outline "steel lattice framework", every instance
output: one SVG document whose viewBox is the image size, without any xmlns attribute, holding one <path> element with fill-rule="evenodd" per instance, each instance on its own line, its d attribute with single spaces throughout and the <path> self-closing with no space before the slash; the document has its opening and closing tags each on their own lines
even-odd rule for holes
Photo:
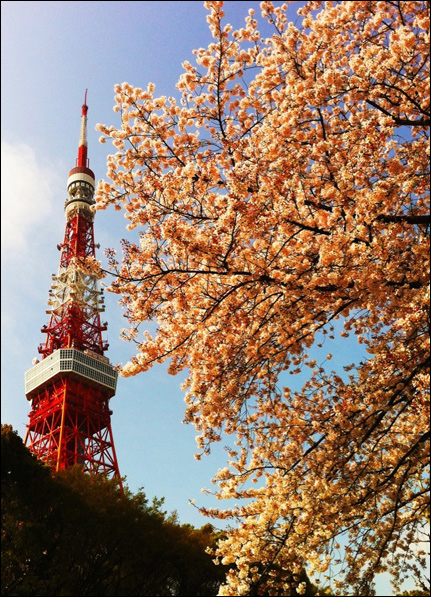
<svg viewBox="0 0 431 597">
<path fill-rule="evenodd" d="M 111 426 L 110 398 L 116 393 L 117 373 L 104 354 L 108 347 L 102 336 L 108 325 L 101 322 L 100 314 L 104 311 L 103 296 L 98 283 L 98 274 L 90 273 L 85 258 L 95 257 L 93 219 L 95 179 L 87 157 L 87 108 L 86 99 L 82 108 L 80 140 L 76 165 L 70 172 L 67 185 L 68 195 L 65 206 L 66 223 L 63 243 L 57 246 L 61 252 L 58 273 L 53 277 L 48 304 L 49 323 L 40 330 L 46 334 L 46 340 L 38 349 L 42 357 L 25 375 L 27 399 L 32 403 L 25 441 L 30 451 L 57 471 L 80 463 L 87 472 L 117 477 L 121 485 Z"/>
</svg>

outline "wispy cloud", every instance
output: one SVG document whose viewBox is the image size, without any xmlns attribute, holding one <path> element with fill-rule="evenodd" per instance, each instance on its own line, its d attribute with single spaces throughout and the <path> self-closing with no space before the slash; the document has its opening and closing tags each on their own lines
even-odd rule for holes
<svg viewBox="0 0 431 597">
<path fill-rule="evenodd" d="M 34 227 L 47 220 L 52 211 L 53 195 L 58 187 L 59 180 L 58 174 L 48 167 L 40 163 L 34 148 L 24 143 L 13 143 L 1 140 L 1 160 L 2 166 L 1 189 L 1 223 L 2 245 L 4 251 L 22 253 L 28 250 Z"/>
<path fill-rule="evenodd" d="M 14 359 L 19 362 L 22 372 L 31 360 L 40 340 L 40 325 L 45 322 L 46 316 L 44 312 L 52 273 L 56 271 L 58 258 L 56 246 L 62 239 L 62 229 L 64 225 L 63 202 L 66 195 L 66 178 L 60 176 L 58 164 L 50 165 L 46 158 L 40 158 L 35 149 L 28 144 L 8 139 L 1 141 L 2 176 L 1 181 L 2 285 L 1 305 L 2 309 L 2 336 L 8 347 L 3 359 L 9 376 L 13 375 Z"/>
</svg>

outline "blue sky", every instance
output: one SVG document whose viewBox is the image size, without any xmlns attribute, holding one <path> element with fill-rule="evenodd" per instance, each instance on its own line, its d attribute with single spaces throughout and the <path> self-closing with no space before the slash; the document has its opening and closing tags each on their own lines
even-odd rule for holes
<svg viewBox="0 0 431 597">
<path fill-rule="evenodd" d="M 24 373 L 31 365 L 43 336 L 39 328 L 49 320 L 46 311 L 52 272 L 57 273 L 59 257 L 56 247 L 63 239 L 65 219 L 63 210 L 68 172 L 74 166 L 79 138 L 81 106 L 88 87 L 88 139 L 90 164 L 97 180 L 105 177 L 107 156 L 112 147 L 98 143 L 97 123 L 118 125 L 118 115 L 114 114 L 114 85 L 124 81 L 143 88 L 152 81 L 159 95 L 176 95 L 175 85 L 182 71 L 181 63 L 186 60 L 193 62 L 192 50 L 210 44 L 211 38 L 205 19 L 207 14 L 202 1 L 64 2 L 2 1 L 2 214 L 2 423 L 11 424 L 23 438 L 30 406 L 24 395 Z M 184 413 L 184 395 L 179 386 L 185 376 L 170 377 L 163 366 L 158 366 L 135 378 L 120 378 L 116 395 L 111 401 L 113 433 L 120 470 L 132 492 L 143 487 L 149 497 L 164 497 L 167 511 L 177 510 L 181 522 L 200 526 L 207 522 L 189 502 L 189 498 L 204 506 L 216 505 L 214 500 L 200 492 L 203 487 L 212 488 L 211 479 L 219 466 L 225 466 L 225 453 L 221 446 L 210 456 L 198 462 L 194 459 L 195 433 L 193 428 L 182 424 Z M 114 364 L 127 362 L 134 352 L 134 347 L 118 339 L 120 329 L 127 326 L 115 296 L 105 293 L 109 348 L 107 355 Z M 109 210 L 95 214 L 95 240 L 102 246 L 97 255 L 104 262 L 103 248 L 118 247 L 127 223 L 121 213 Z M 226 19 L 235 28 L 241 26 L 250 7 L 260 14 L 258 1 L 226 1 L 225 5 Z M 352 347 L 342 355 L 347 363 L 358 357 L 357 347 Z M 390 587 L 379 583 L 379 595 L 390 595 Z"/>
</svg>

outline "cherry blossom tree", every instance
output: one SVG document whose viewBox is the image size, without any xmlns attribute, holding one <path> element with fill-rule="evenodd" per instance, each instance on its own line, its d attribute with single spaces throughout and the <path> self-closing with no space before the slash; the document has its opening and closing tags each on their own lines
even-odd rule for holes
<svg viewBox="0 0 431 597">
<path fill-rule="evenodd" d="M 297 26 L 287 19 L 287 4 L 261 3 L 262 19 L 273 28 L 270 37 L 262 38 L 257 16 L 249 9 L 243 28 L 235 31 L 224 20 L 223 1 L 204 2 L 213 42 L 195 52 L 196 65 L 186 62 L 177 86 L 182 100 L 156 96 L 153 83 L 143 90 L 125 83 L 116 86 L 115 109 L 121 116 L 120 127 L 99 125 L 102 143 L 110 137 L 117 152 L 107 158 L 107 180 L 99 183 L 96 207 L 123 209 L 137 241 L 124 240 L 122 261 L 110 250 L 111 290 L 120 295 L 130 325 L 123 335 L 137 344 L 136 355 L 121 370 L 126 377 L 148 370 L 154 363 L 168 361 L 171 374 L 187 369 L 185 418 L 198 430 L 199 457 L 222 439 L 231 443 L 227 467 L 216 473 L 217 498 L 229 500 L 226 507 L 207 511 L 210 516 L 231 519 L 234 524 L 215 554 L 220 562 L 233 565 L 220 595 L 283 595 L 306 590 L 300 580 L 303 569 L 320 576 L 333 569 L 338 575 L 332 586 L 355 595 L 371 595 L 374 575 L 388 569 L 399 583 L 409 572 L 409 547 L 426 521 L 429 506 L 429 159 L 429 1 L 308 2 L 299 8 Z M 341 370 L 313 360 L 312 349 L 338 328 L 337 350 L 343 352 L 343 342 L 356 341 L 367 356 Z M 278 387 L 281 372 L 297 373 L 310 371 L 303 387 Z M 140 328 L 149 320 L 158 324 L 154 335 Z"/>
</svg>

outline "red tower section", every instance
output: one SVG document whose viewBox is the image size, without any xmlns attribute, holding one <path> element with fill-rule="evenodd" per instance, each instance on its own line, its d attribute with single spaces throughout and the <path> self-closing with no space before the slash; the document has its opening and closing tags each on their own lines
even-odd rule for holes
<svg viewBox="0 0 431 597">
<path fill-rule="evenodd" d="M 83 258 L 95 256 L 95 248 L 93 226 L 94 214 L 92 210 L 95 181 L 87 156 L 87 108 L 86 99 L 82 108 L 80 139 L 76 166 L 70 171 L 67 184 L 68 198 L 65 205 L 66 225 L 63 243 L 57 246 L 61 252 L 58 274 L 53 276 L 48 305 L 49 323 L 42 328 L 47 340 L 38 349 L 43 358 L 25 374 L 26 397 L 32 404 L 25 442 L 31 451 L 56 471 L 77 464 L 82 464 L 85 471 L 117 477 L 121 483 L 112 433 L 109 400 L 116 393 L 117 373 L 104 354 L 108 347 L 101 334 L 108 328 L 100 319 L 100 313 L 104 311 L 102 292 L 99 288 L 97 275 L 89 272 L 83 265 Z"/>
</svg>

